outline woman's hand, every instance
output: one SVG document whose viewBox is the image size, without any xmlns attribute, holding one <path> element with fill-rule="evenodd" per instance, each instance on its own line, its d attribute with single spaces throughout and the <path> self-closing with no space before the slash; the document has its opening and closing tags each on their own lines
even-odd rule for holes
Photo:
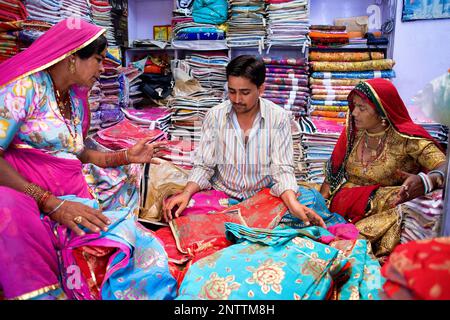
<svg viewBox="0 0 450 320">
<path fill-rule="evenodd" d="M 321 227 L 326 228 L 326 226 L 322 218 L 313 210 L 303 205 L 298 202 L 294 203 L 293 203 L 289 209 L 290 213 L 294 216 L 295 216 L 304 222 L 306 226 L 312 225 L 316 225 Z"/>
<path fill-rule="evenodd" d="M 107 225 L 111 223 L 109 219 L 99 210 L 95 209 L 77 202 L 65 201 L 58 210 L 50 215 L 50 218 L 55 221 L 66 226 L 74 231 L 77 235 L 81 236 L 86 233 L 79 226 L 83 226 L 93 233 L 99 233 L 101 230 L 106 231 L 108 230 Z"/>
<path fill-rule="evenodd" d="M 151 159 L 155 157 L 160 157 L 165 153 L 161 152 L 166 149 L 167 142 L 166 141 L 151 143 L 147 143 L 153 138 L 147 138 L 139 141 L 132 147 L 127 151 L 128 159 L 129 163 L 151 163 L 158 164 Z"/>
<path fill-rule="evenodd" d="M 423 184 L 422 180 L 419 175 L 412 174 L 397 169 L 397 174 L 401 176 L 404 181 L 403 182 L 397 195 L 397 198 L 394 204 L 396 206 L 399 204 L 424 195 L 425 191 L 425 188 Z"/>
<path fill-rule="evenodd" d="M 191 198 L 190 194 L 186 192 L 181 192 L 181 193 L 171 197 L 165 201 L 164 200 L 163 209 L 163 214 L 164 220 L 168 222 L 173 219 L 178 217 L 187 206 L 188 205 Z M 172 211 L 174 207 L 177 207 L 177 209 L 173 217 L 172 212 Z"/>
</svg>

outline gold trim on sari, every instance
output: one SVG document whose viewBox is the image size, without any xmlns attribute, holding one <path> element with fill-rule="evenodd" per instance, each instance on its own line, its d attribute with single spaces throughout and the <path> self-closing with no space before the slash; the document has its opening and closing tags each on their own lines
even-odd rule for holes
<svg viewBox="0 0 450 320">
<path fill-rule="evenodd" d="M 59 284 L 55 284 L 27 293 L 8 300 L 28 300 L 43 294 L 57 289 L 61 287 L 60 286 Z"/>
</svg>

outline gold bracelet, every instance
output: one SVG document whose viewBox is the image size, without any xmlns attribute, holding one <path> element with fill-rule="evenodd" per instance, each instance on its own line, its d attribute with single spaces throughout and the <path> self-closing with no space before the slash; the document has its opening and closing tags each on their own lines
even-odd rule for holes
<svg viewBox="0 0 450 320">
<path fill-rule="evenodd" d="M 37 203 L 39 207 L 44 196 L 46 191 L 45 191 L 37 185 L 32 183 L 28 183 L 25 188 L 24 193 L 28 195 L 34 199 Z"/>
</svg>

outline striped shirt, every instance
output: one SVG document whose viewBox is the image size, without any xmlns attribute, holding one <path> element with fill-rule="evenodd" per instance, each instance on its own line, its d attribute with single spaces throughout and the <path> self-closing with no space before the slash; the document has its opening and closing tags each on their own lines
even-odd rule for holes
<svg viewBox="0 0 450 320">
<path fill-rule="evenodd" d="M 230 101 L 228 100 L 214 107 L 206 115 L 202 127 L 200 142 L 194 156 L 194 165 L 188 180 L 197 183 L 202 190 L 213 188 L 224 192 L 231 197 L 242 200 L 251 197 L 263 188 L 271 186 L 271 193 L 276 196 L 280 196 L 283 192 L 289 189 L 297 192 L 298 187 L 294 173 L 293 146 L 289 114 L 285 110 L 266 99 L 260 97 L 260 111 L 255 119 L 246 144 L 243 133 L 240 127 Z"/>
</svg>

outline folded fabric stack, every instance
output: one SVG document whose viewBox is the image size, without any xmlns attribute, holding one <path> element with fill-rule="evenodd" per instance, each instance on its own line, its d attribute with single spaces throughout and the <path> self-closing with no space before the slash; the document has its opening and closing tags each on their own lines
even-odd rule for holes
<svg viewBox="0 0 450 320">
<path fill-rule="evenodd" d="M 324 50 L 311 48 L 309 54 L 309 60 L 312 73 L 310 78 L 311 98 L 310 113 L 311 117 L 344 123 L 348 106 L 347 96 L 356 84 L 363 80 L 374 78 L 392 78 L 396 76 L 392 69 L 395 63 L 392 59 L 384 59 L 384 52 L 376 51 L 361 50 L 355 51 L 342 51 L 341 49 L 322 51 Z M 337 28 L 342 28 L 335 26 L 315 26 L 316 29 Z"/>
<path fill-rule="evenodd" d="M 23 20 L 19 21 L 0 22 L 0 63 L 19 53 L 28 47 L 40 36 L 51 27 L 51 24 L 42 21 L 30 20 Z"/>
<path fill-rule="evenodd" d="M 26 8 L 22 2 L 23 1 L 17 0 L 0 0 L 0 22 L 5 22 L 25 20 L 27 18 L 28 14 Z"/>
<path fill-rule="evenodd" d="M 19 34 L 22 30 L 22 24 L 19 22 L 0 22 L 0 63 L 6 60 L 20 52 L 19 38 Z"/>
<path fill-rule="evenodd" d="M 266 21 L 265 2 L 262 0 L 230 0 L 229 2 L 230 6 L 229 13 L 227 37 L 227 43 L 228 47 L 257 47 L 261 50 L 265 47 L 266 27 Z"/>
<path fill-rule="evenodd" d="M 124 99 L 125 76 L 120 67 L 121 63 L 108 52 L 104 64 L 105 72 L 101 74 L 99 83 L 91 90 L 91 93 L 89 98 L 91 111 L 91 125 L 90 130 L 95 131 L 101 128 L 110 127 L 125 118 L 120 108 L 125 106 Z"/>
<path fill-rule="evenodd" d="M 216 91 L 223 93 L 225 91 L 226 75 L 226 67 L 229 61 L 227 52 L 215 51 L 206 52 L 188 54 L 185 59 L 192 71 L 192 75 L 197 79 L 203 88 Z"/>
<path fill-rule="evenodd" d="M 33 42 L 49 29 L 51 28 L 51 24 L 44 21 L 34 20 L 28 20 L 30 19 L 20 22 L 22 30 L 19 31 L 18 36 L 20 48 L 21 51 L 25 49 L 30 46 Z"/>
<path fill-rule="evenodd" d="M 443 203 L 442 190 L 437 190 L 426 195 L 407 202 L 401 205 L 401 210 L 403 218 L 402 221 L 402 230 L 400 242 L 404 243 L 415 240 L 419 240 L 433 238 L 438 236 L 443 210 Z"/>
<path fill-rule="evenodd" d="M 268 57 L 264 57 L 264 61 L 266 65 L 266 72 L 265 89 L 263 97 L 270 100 L 276 104 L 291 112 L 297 118 L 307 114 L 307 109 L 309 93 L 308 82 L 308 67 L 306 59 Z"/>
<path fill-rule="evenodd" d="M 53 24 L 55 24 L 62 20 L 61 12 L 62 4 L 62 0 L 25 0 L 24 3 L 30 19 L 44 21 Z"/>
<path fill-rule="evenodd" d="M 344 46 L 349 44 L 349 36 L 346 30 L 346 26 L 320 25 L 310 25 L 310 31 L 309 36 L 311 40 L 311 46 L 316 47 L 323 47 L 327 48 L 332 47 L 337 47 Z"/>
<path fill-rule="evenodd" d="M 428 131 L 429 134 L 434 138 L 445 148 L 447 148 L 448 143 L 448 139 L 449 129 L 447 126 L 434 122 L 425 122 L 419 121 L 415 123 L 417 123 L 421 125 L 424 129 Z"/>
<path fill-rule="evenodd" d="M 308 44 L 308 40 L 307 36 L 309 32 L 309 19 L 308 0 L 265 0 L 268 4 L 266 10 L 268 19 L 267 38 L 267 43 L 268 47 L 280 45 L 281 46 L 303 46 L 304 49 Z"/>
<path fill-rule="evenodd" d="M 128 40 L 128 10 L 127 1 L 110 1 L 112 7 L 111 14 L 112 22 L 114 30 L 114 35 L 118 46 L 122 46 L 129 47 Z"/>
<path fill-rule="evenodd" d="M 303 117 L 298 121 L 302 132 L 302 158 L 299 163 L 299 176 L 305 181 L 321 184 L 324 180 L 324 169 L 326 163 L 330 157 L 344 126 L 333 121 L 322 120 L 318 119 L 312 120 L 307 117 Z"/>
<path fill-rule="evenodd" d="M 217 50 L 226 49 L 225 32 L 216 25 L 212 24 L 194 22 L 192 17 L 172 17 L 172 25 L 173 31 L 171 43 L 174 48 L 200 50 Z"/>
<path fill-rule="evenodd" d="M 134 124 L 129 119 L 123 119 L 122 121 L 108 128 L 100 130 L 94 135 L 92 137 L 96 142 L 109 149 L 114 150 L 118 150 L 132 147 L 136 143 L 140 140 L 146 138 L 150 138 L 149 143 L 156 141 L 165 139 L 165 134 L 161 130 L 155 129 L 154 130 L 143 128 Z"/>
<path fill-rule="evenodd" d="M 88 5 L 87 0 L 62 0 L 62 5 L 60 13 L 62 19 L 69 18 L 69 17 L 80 18 L 89 22 L 92 22 L 91 15 L 91 11 Z"/>
<path fill-rule="evenodd" d="M 167 150 L 162 152 L 166 154 L 161 157 L 161 158 L 169 161 L 176 165 L 188 170 L 192 169 L 193 163 L 193 159 L 194 151 L 197 147 L 198 143 L 193 141 L 189 141 L 187 138 L 182 140 L 172 140 L 167 142 Z"/>
<path fill-rule="evenodd" d="M 124 98 L 124 103 L 125 107 L 133 107 L 137 105 L 144 99 L 143 94 L 140 88 L 142 81 L 139 77 L 143 73 L 142 68 L 138 68 L 132 64 L 127 67 L 120 67 L 121 72 L 125 75 Z"/>
<path fill-rule="evenodd" d="M 171 120 L 172 122 L 169 132 L 172 140 L 177 140 L 200 141 L 200 133 L 203 120 L 206 113 L 209 109 L 219 104 L 222 100 L 221 96 L 216 97 L 211 95 L 211 91 L 203 90 L 205 91 L 198 91 L 186 96 L 180 96 L 170 99 L 168 106 L 171 108 L 172 114 Z"/>
<path fill-rule="evenodd" d="M 92 16 L 92 21 L 97 25 L 102 27 L 106 29 L 105 37 L 107 38 L 109 46 L 116 46 L 117 44 L 115 38 L 114 31 L 114 27 L 112 21 L 112 17 L 111 12 L 112 8 L 108 1 L 94 0 L 87 0 L 91 8 Z"/>
<path fill-rule="evenodd" d="M 141 108 L 137 109 L 133 108 L 121 108 L 126 118 L 136 125 L 153 130 L 153 129 L 157 129 L 162 131 L 167 134 L 170 125 L 171 113 L 169 109 L 161 107 L 153 106 L 148 106 Z"/>
</svg>

